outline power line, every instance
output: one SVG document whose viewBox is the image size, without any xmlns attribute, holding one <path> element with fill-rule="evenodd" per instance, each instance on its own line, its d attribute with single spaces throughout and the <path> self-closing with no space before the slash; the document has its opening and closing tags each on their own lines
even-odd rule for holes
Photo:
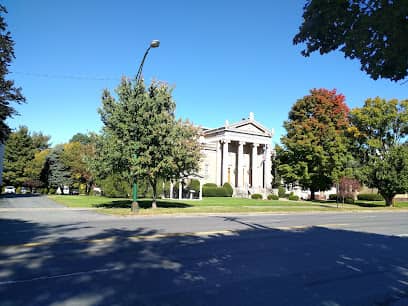
<svg viewBox="0 0 408 306">
<path fill-rule="evenodd" d="M 44 73 L 34 73 L 28 72 L 14 71 L 10 73 L 20 75 L 34 77 L 46 78 L 55 79 L 64 79 L 85 80 L 93 80 L 97 81 L 116 80 L 114 81 L 120 80 L 121 77 L 100 77 L 81 75 L 60 75 Z"/>
</svg>

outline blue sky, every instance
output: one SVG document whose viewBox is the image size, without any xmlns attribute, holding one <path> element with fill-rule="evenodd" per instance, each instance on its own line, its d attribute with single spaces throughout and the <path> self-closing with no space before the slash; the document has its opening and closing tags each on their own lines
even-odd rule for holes
<svg viewBox="0 0 408 306">
<path fill-rule="evenodd" d="M 231 123 L 248 116 L 250 111 L 255 112 L 255 119 L 267 127 L 275 129 L 274 143 L 279 142 L 280 135 L 284 133 L 282 126 L 292 105 L 314 88 L 335 88 L 344 95 L 350 108 L 362 106 L 366 98 L 378 96 L 388 98 L 408 99 L 408 84 L 403 85 L 386 80 L 372 80 L 361 71 L 358 62 L 345 59 L 341 53 L 337 52 L 322 56 L 315 54 L 307 59 L 300 55 L 301 46 L 292 46 L 292 39 L 302 21 L 302 9 L 305 2 L 300 0 L 276 1 L 259 0 L 249 1 L 191 1 L 71 0 L 7 0 L 2 2 L 7 8 L 6 21 L 14 39 L 16 59 L 11 66 L 11 78 L 22 88 L 28 103 L 16 107 L 20 115 L 8 121 L 12 128 L 25 124 L 32 131 L 40 131 L 51 136 L 52 144 L 67 142 L 77 132 L 99 131 L 102 126 L 97 112 L 103 88 L 115 89 L 122 75 L 134 77 L 144 52 L 153 38 L 161 41 L 160 48 L 151 50 L 145 64 L 143 74 L 146 81 L 156 79 L 165 81 L 175 86 L 174 95 L 177 105 L 177 116 L 189 119 L 195 123 L 207 127 L 219 127 L 228 119 Z"/>
</svg>

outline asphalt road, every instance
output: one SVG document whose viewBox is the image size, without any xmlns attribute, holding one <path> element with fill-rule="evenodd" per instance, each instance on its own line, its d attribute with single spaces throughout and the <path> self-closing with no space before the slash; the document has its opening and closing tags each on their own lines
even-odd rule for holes
<svg viewBox="0 0 408 306">
<path fill-rule="evenodd" d="M 0 305 L 300 305 L 320 305 L 324 306 L 351 305 L 408 305 L 408 212 L 285 214 L 140 217 L 123 218 L 101 215 L 93 211 L 66 209 L 43 197 L 0 198 Z"/>
</svg>

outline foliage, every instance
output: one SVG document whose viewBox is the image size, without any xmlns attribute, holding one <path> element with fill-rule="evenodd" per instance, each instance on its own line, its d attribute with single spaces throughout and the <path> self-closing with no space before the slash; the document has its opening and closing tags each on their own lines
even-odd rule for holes
<svg viewBox="0 0 408 306">
<path fill-rule="evenodd" d="M 291 194 L 290 194 L 288 198 L 289 200 L 294 201 L 298 201 L 299 200 L 299 196 Z"/>
<path fill-rule="evenodd" d="M 48 178 L 49 186 L 50 187 L 57 189 L 58 187 L 63 188 L 63 186 L 71 186 L 73 182 L 72 178 L 71 173 L 68 166 L 64 164 L 61 157 L 64 149 L 64 145 L 58 145 L 53 148 L 48 156 L 47 161 L 47 166 L 49 170 L 48 174 Z"/>
<path fill-rule="evenodd" d="M 360 161 L 363 166 L 362 171 L 361 178 L 368 187 L 373 188 L 378 188 L 379 192 L 384 198 L 388 206 L 392 205 L 393 197 L 399 193 L 404 193 L 408 191 L 408 180 L 407 176 L 408 168 L 408 159 L 407 146 L 401 143 L 408 134 L 408 100 L 399 101 L 395 99 L 387 101 L 378 97 L 366 100 L 364 106 L 360 108 L 353 109 L 350 115 L 352 126 L 349 130 L 351 136 L 354 141 L 354 154 Z"/>
<path fill-rule="evenodd" d="M 281 139 L 284 148 L 277 156 L 279 160 L 278 171 L 286 183 L 296 183 L 303 187 L 311 189 L 311 197 L 313 201 L 315 190 L 327 190 L 344 174 L 347 162 L 352 158 L 348 150 L 348 141 L 346 137 L 346 132 L 349 126 L 348 115 L 349 110 L 345 102 L 344 96 L 335 92 L 337 90 L 313 89 L 308 96 L 303 97 L 296 102 L 289 113 L 289 119 L 283 123 L 287 133 Z"/>
<path fill-rule="evenodd" d="M 152 82 L 147 91 L 141 82 L 133 82 L 127 79 L 123 78 L 116 91 L 118 98 L 114 98 L 108 90 L 104 91 L 102 98 L 102 106 L 99 112 L 104 125 L 102 137 L 98 141 L 96 147 L 97 154 L 92 167 L 100 177 L 109 173 L 120 173 L 122 177 L 144 179 L 149 182 L 153 190 L 153 199 L 152 206 L 156 207 L 157 186 L 160 179 L 165 180 L 187 176 L 198 169 L 200 157 L 200 148 L 198 142 L 198 129 L 187 121 L 176 121 L 174 117 L 175 103 L 172 97 L 172 91 L 166 84 L 158 82 Z"/>
<path fill-rule="evenodd" d="M 227 191 L 225 188 L 221 187 L 211 187 L 203 186 L 203 191 L 202 189 L 203 195 L 203 197 L 228 197 Z"/>
<path fill-rule="evenodd" d="M 95 153 L 95 147 L 93 143 L 84 144 L 79 142 L 70 142 L 63 145 L 63 149 L 60 157 L 61 161 L 70 171 L 73 184 L 78 185 L 82 183 L 86 184 L 85 193 L 89 194 L 91 186 L 93 182 L 93 177 L 89 165 L 87 161 L 92 159 Z"/>
<path fill-rule="evenodd" d="M 15 87 L 14 82 L 15 81 L 5 78 L 9 72 L 9 68 L 11 61 L 15 58 L 14 49 L 14 43 L 12 39 L 11 34 L 7 29 L 7 25 L 3 15 L 7 13 L 6 8 L 2 5 L 0 5 L 0 143 L 4 143 L 10 133 L 10 128 L 6 123 L 6 119 L 11 117 L 17 113 L 15 109 L 9 105 L 13 102 L 20 104 L 26 101 L 21 92 L 21 88 Z"/>
<path fill-rule="evenodd" d="M 251 199 L 260 200 L 264 199 L 263 198 L 261 194 L 260 194 L 254 193 L 256 194 L 251 194 Z"/>
<path fill-rule="evenodd" d="M 104 195 L 115 198 L 122 197 L 120 198 L 127 197 L 131 194 L 131 187 L 130 182 L 124 179 L 118 175 L 112 174 L 112 175 L 102 180 L 101 179 L 100 185 L 103 191 Z"/>
<path fill-rule="evenodd" d="M 361 186 L 358 180 L 353 178 L 347 177 L 343 177 L 340 179 L 339 186 L 339 194 L 340 198 L 353 198 L 354 200 L 354 195 L 360 190 Z"/>
<path fill-rule="evenodd" d="M 270 194 L 267 196 L 268 201 L 269 200 L 279 200 L 279 196 L 278 195 Z"/>
<path fill-rule="evenodd" d="M 189 184 L 189 188 L 190 190 L 194 190 L 197 194 L 200 190 L 200 181 L 197 179 L 191 179 L 190 183 Z"/>
<path fill-rule="evenodd" d="M 379 194 L 359 194 L 357 197 L 358 200 L 369 201 L 382 201 L 385 199 Z"/>
<path fill-rule="evenodd" d="M 94 144 L 95 142 L 95 140 L 98 136 L 94 133 L 82 134 L 84 133 L 76 133 L 69 141 L 70 143 L 74 142 L 78 142 L 82 144 L 83 145 L 87 145 Z"/>
<path fill-rule="evenodd" d="M 280 186 L 278 189 L 278 196 L 281 198 L 285 197 L 286 191 L 284 187 Z"/>
<path fill-rule="evenodd" d="M 4 163 L 3 176 L 3 180 L 5 184 L 10 185 L 21 186 L 28 178 L 26 175 L 26 170 L 27 166 L 34 157 L 35 151 L 33 147 L 33 143 L 29 133 L 28 128 L 24 126 L 20 126 L 18 130 L 10 134 L 8 139 L 5 144 Z"/>
<path fill-rule="evenodd" d="M 373 79 L 386 78 L 396 81 L 404 79 L 408 73 L 408 43 L 406 39 L 408 31 L 408 24 L 406 18 L 408 14 L 408 6 L 405 0 L 388 1 L 368 0 L 345 0 L 341 1 L 323 0 L 308 0 L 304 8 L 303 21 L 298 34 L 294 37 L 293 44 L 306 43 L 306 48 L 302 51 L 302 55 L 307 56 L 318 50 L 321 55 L 339 49 L 347 57 L 351 59 L 359 59 L 361 64 L 361 70 L 366 72 Z"/>
<path fill-rule="evenodd" d="M 354 204 L 355 202 L 353 197 L 345 197 L 344 199 L 344 203 L 349 204 Z"/>
<path fill-rule="evenodd" d="M 329 200 L 333 200 L 336 201 L 338 199 L 337 194 L 329 194 Z"/>
<path fill-rule="evenodd" d="M 205 187 L 218 187 L 217 184 L 213 183 L 206 183 L 202 186 Z"/>
<path fill-rule="evenodd" d="M 226 191 L 228 197 L 232 197 L 233 193 L 233 189 L 230 183 L 227 182 L 223 184 L 223 187 Z"/>
</svg>

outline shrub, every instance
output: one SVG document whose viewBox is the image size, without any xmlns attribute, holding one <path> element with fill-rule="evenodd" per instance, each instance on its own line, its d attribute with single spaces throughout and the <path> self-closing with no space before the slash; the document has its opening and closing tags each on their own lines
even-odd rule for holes
<svg viewBox="0 0 408 306">
<path fill-rule="evenodd" d="M 278 188 L 278 196 L 281 198 L 285 197 L 285 188 L 281 186 Z"/>
<path fill-rule="evenodd" d="M 52 194 L 51 195 L 56 193 L 56 189 L 52 188 L 51 187 L 48 191 L 48 194 Z"/>
<path fill-rule="evenodd" d="M 269 194 L 267 197 L 268 200 L 279 200 L 279 196 L 273 194 Z"/>
<path fill-rule="evenodd" d="M 132 190 L 130 189 L 132 188 L 130 183 L 118 175 L 114 174 L 115 175 L 111 175 L 104 179 L 100 181 L 101 188 L 106 196 L 111 197 L 126 197 L 131 194 Z"/>
<path fill-rule="evenodd" d="M 221 187 L 212 187 L 204 186 L 202 192 L 203 190 L 203 197 L 226 197 L 228 196 L 225 188 Z"/>
<path fill-rule="evenodd" d="M 379 194 L 360 194 L 357 196 L 358 200 L 371 201 L 380 201 L 384 200 L 382 196 Z"/>
<path fill-rule="evenodd" d="M 261 194 L 252 194 L 251 197 L 251 199 L 260 200 L 263 198 Z"/>
<path fill-rule="evenodd" d="M 335 200 L 333 201 L 337 200 L 337 195 L 335 194 L 330 194 L 329 196 L 329 200 Z"/>
<path fill-rule="evenodd" d="M 16 189 L 16 193 L 19 194 L 21 193 L 21 187 L 17 187 Z"/>
<path fill-rule="evenodd" d="M 202 186 L 205 187 L 218 187 L 217 184 L 213 183 L 206 183 Z"/>
<path fill-rule="evenodd" d="M 232 188 L 231 184 L 230 184 L 227 182 L 223 184 L 223 187 L 226 191 L 228 197 L 232 197 L 233 192 L 233 188 Z"/>
<path fill-rule="evenodd" d="M 194 190 L 197 194 L 200 190 L 200 184 L 199 180 L 195 179 L 191 179 L 191 180 L 188 187 L 189 187 L 190 190 Z"/>
<path fill-rule="evenodd" d="M 354 198 L 350 197 L 346 197 L 344 200 L 344 203 L 350 204 L 354 204 L 355 200 L 354 202 Z"/>
<path fill-rule="evenodd" d="M 289 200 L 294 201 L 298 201 L 299 200 L 299 196 L 291 194 L 290 194 L 288 198 Z"/>
</svg>

